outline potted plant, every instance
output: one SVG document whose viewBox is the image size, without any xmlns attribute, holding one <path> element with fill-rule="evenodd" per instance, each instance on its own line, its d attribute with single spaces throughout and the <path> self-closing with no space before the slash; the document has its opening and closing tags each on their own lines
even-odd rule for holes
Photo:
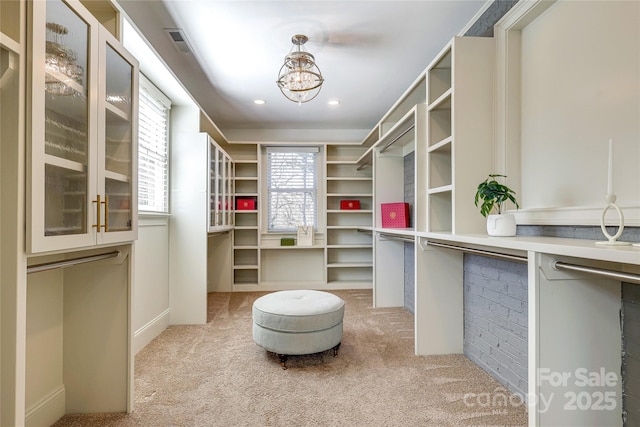
<svg viewBox="0 0 640 427">
<path fill-rule="evenodd" d="M 516 236 L 516 228 L 515 215 L 508 213 L 504 213 L 506 201 L 509 201 L 519 208 L 514 191 L 507 186 L 500 183 L 495 179 L 499 177 L 506 178 L 506 175 L 490 174 L 487 179 L 478 185 L 475 197 L 475 205 L 480 207 L 480 212 L 487 220 L 487 233 L 491 236 Z"/>
</svg>

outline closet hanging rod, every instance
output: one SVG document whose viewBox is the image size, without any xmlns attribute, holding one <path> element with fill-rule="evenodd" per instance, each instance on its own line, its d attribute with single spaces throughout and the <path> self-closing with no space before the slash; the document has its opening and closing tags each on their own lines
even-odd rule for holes
<svg viewBox="0 0 640 427">
<path fill-rule="evenodd" d="M 87 256 L 69 259 L 60 261 L 56 261 L 38 264 L 27 267 L 27 274 L 39 272 L 72 266 L 100 260 L 118 257 L 120 254 L 119 250 L 107 253 Z"/>
<path fill-rule="evenodd" d="M 378 235 L 380 237 L 391 240 L 395 240 L 413 243 L 416 241 L 413 237 L 404 236 L 400 236 L 392 234 L 382 233 L 379 232 Z"/>
<path fill-rule="evenodd" d="M 208 237 L 214 237 L 220 235 L 226 234 L 230 232 L 230 230 L 226 230 L 224 231 L 220 231 L 216 232 L 208 233 Z"/>
<path fill-rule="evenodd" d="M 365 162 L 357 166 L 356 171 L 359 171 L 363 169 L 368 165 L 370 165 L 370 162 Z"/>
<path fill-rule="evenodd" d="M 588 273 L 627 282 L 630 282 L 636 284 L 640 284 L 640 275 L 631 273 L 625 273 L 599 268 L 582 266 L 563 262 L 555 260 L 552 264 L 553 268 L 559 270 L 568 270 Z"/>
<path fill-rule="evenodd" d="M 359 228 L 355 230 L 360 233 L 372 234 L 372 230 Z"/>
<path fill-rule="evenodd" d="M 495 258 L 508 260 L 521 263 L 527 263 L 527 257 L 515 255 L 504 254 L 485 250 L 469 248 L 430 241 L 427 241 L 427 245 L 439 247 L 456 250 L 468 253 L 481 255 Z"/>
<path fill-rule="evenodd" d="M 412 125 L 409 127 L 399 135 L 392 140 L 383 147 L 380 149 L 380 153 L 384 153 L 392 145 L 409 132 L 414 129 L 415 125 Z"/>
</svg>

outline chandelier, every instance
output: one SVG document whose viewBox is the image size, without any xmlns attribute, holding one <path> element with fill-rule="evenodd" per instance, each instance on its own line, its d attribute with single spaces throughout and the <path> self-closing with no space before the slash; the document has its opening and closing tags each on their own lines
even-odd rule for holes
<svg viewBox="0 0 640 427">
<path fill-rule="evenodd" d="M 83 68 L 76 63 L 77 55 L 73 50 L 63 46 L 61 39 L 69 32 L 67 27 L 53 22 L 46 22 L 46 29 L 53 35 L 53 40 L 46 40 L 46 47 L 45 68 L 47 71 L 45 81 L 45 89 L 50 94 L 67 96 L 72 95 L 77 96 L 79 95 L 72 87 L 69 83 L 75 83 L 80 84 L 84 73 Z"/>
<path fill-rule="evenodd" d="M 303 50 L 303 45 L 309 40 L 306 36 L 297 34 L 293 36 L 291 40 L 294 45 L 289 53 L 285 58 L 284 63 L 280 69 L 278 76 L 277 84 L 284 96 L 290 100 L 299 104 L 310 101 L 316 97 L 320 91 L 324 80 L 320 70 L 316 64 L 313 55 Z"/>
</svg>

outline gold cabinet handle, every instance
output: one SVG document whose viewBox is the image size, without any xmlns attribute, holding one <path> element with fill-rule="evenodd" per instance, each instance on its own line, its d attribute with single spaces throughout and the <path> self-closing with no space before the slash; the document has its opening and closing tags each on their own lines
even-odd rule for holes
<svg viewBox="0 0 640 427">
<path fill-rule="evenodd" d="M 101 225 L 101 203 L 102 205 L 101 198 L 101 197 L 98 193 L 97 198 L 98 199 L 91 202 L 96 203 L 97 207 L 97 211 L 96 215 L 97 223 L 92 225 L 93 228 L 97 228 L 98 232 L 100 231 Z"/>
<path fill-rule="evenodd" d="M 105 207 L 105 211 L 104 226 L 103 225 L 104 229 L 105 232 L 109 232 L 109 200 L 108 195 L 105 195 L 105 199 L 103 203 Z"/>
</svg>

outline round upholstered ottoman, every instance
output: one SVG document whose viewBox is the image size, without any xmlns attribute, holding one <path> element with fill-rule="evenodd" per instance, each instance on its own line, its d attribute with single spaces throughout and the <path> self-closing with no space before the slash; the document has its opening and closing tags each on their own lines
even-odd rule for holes
<svg viewBox="0 0 640 427">
<path fill-rule="evenodd" d="M 335 357 L 342 339 L 343 331 L 344 301 L 336 295 L 326 292 L 310 290 L 292 290 L 271 293 L 258 298 L 254 303 L 252 308 L 254 341 L 268 351 L 278 354 L 283 368 L 286 369 L 287 356 L 311 354 L 333 349 Z"/>
</svg>

